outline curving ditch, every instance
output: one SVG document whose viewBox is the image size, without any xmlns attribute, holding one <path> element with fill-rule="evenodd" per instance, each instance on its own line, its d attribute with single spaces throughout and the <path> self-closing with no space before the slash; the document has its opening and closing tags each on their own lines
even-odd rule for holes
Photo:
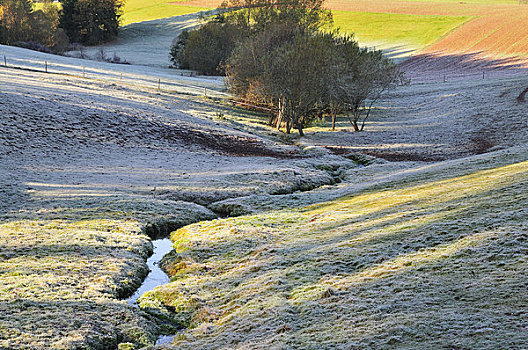
<svg viewBox="0 0 528 350">
<path fill-rule="evenodd" d="M 160 263 L 163 257 L 169 253 L 173 248 L 173 242 L 168 238 L 159 238 L 151 241 L 153 245 L 153 254 L 147 260 L 147 265 L 149 269 L 149 273 L 140 286 L 127 300 L 129 305 L 139 308 L 137 301 L 142 295 L 158 286 L 170 283 L 170 279 L 166 273 L 160 268 Z M 154 238 L 169 234 L 176 229 L 191 223 L 210 219 L 205 217 L 183 224 L 179 223 L 175 225 L 170 223 L 165 222 L 148 226 L 145 233 Z M 333 179 L 335 184 L 342 181 L 342 177 L 341 166 L 335 166 L 330 169 L 325 169 Z M 154 345 L 160 345 L 169 343 L 173 341 L 176 335 L 160 335 Z M 226 212 L 220 217 L 227 217 L 232 216 L 230 212 Z M 304 191 L 310 191 L 322 185 L 317 185 L 312 188 L 305 189 Z M 300 189 L 296 188 L 286 193 L 290 194 Z M 360 168 L 365 165 L 359 164 Z M 215 214 L 220 214 L 215 211 Z"/>
</svg>

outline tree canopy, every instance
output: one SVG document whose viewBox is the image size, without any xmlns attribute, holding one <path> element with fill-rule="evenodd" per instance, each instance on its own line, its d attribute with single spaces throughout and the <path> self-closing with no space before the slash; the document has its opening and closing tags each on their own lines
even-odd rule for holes
<svg viewBox="0 0 528 350">
<path fill-rule="evenodd" d="M 68 39 L 62 29 L 58 28 L 58 22 L 59 14 L 56 6 L 53 6 L 50 1 L 46 1 L 42 9 L 34 12 L 32 0 L 0 0 L 0 43 L 10 45 L 28 46 L 31 48 L 43 48 L 58 51 L 64 50 L 68 44 Z"/>
<path fill-rule="evenodd" d="M 301 30 L 315 30 L 325 27 L 330 27 L 332 20 L 331 12 L 323 8 L 323 0 L 287 0 L 276 2 L 261 0 L 229 0 L 222 4 L 218 14 L 214 18 L 195 30 L 182 32 L 171 49 L 171 60 L 176 67 L 193 69 L 206 74 L 225 74 L 224 66 L 233 49 L 237 43 L 247 38 L 255 36 L 271 27 L 287 25 L 297 27 Z"/>
<path fill-rule="evenodd" d="M 303 136 L 303 128 L 316 117 L 324 113 L 331 114 L 335 128 L 335 117 L 338 112 L 346 112 L 355 131 L 362 131 L 373 104 L 384 92 L 402 81 L 402 75 L 396 65 L 382 55 L 381 51 L 372 51 L 359 47 L 356 41 L 350 36 L 340 36 L 335 33 L 307 30 L 286 24 L 282 24 L 269 29 L 238 44 L 227 62 L 227 80 L 231 91 L 241 99 L 268 106 L 275 114 L 270 123 L 278 128 L 284 125 L 288 133 L 295 127 Z"/>
<path fill-rule="evenodd" d="M 229 0 L 222 5 L 219 15 L 196 30 L 181 33 L 172 49 L 173 62 L 180 68 L 189 68 L 207 74 L 226 74 L 229 89 L 240 99 L 255 105 L 262 105 L 273 111 L 269 123 L 278 128 L 285 127 L 287 134 L 295 127 L 303 136 L 303 129 L 316 118 L 324 114 L 331 114 L 334 129 L 337 113 L 346 112 L 354 131 L 362 131 L 373 105 L 383 92 L 393 87 L 401 81 L 402 75 L 397 66 L 379 51 L 360 48 L 352 36 L 342 36 L 336 31 L 330 31 L 329 26 L 332 22 L 332 13 L 323 7 L 323 0 L 288 0 L 277 2 L 266 0 Z"/>
</svg>

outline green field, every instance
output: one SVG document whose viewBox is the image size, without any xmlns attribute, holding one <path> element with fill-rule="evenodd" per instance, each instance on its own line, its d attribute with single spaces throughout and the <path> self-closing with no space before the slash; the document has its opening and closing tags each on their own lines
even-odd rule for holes
<svg viewBox="0 0 528 350">
<path fill-rule="evenodd" d="M 343 33 L 354 33 L 357 39 L 364 44 L 383 44 L 392 45 L 403 44 L 414 49 L 419 49 L 431 44 L 449 32 L 472 18 L 468 16 L 434 16 L 399 14 L 360 12 L 340 11 L 333 11 L 335 24 Z M 124 14 L 122 18 L 122 25 L 193 13 L 213 9 L 206 7 L 182 6 L 174 4 L 174 1 L 162 0 L 157 0 L 150 2 L 143 0 L 130 0 L 125 3 Z M 517 3 L 512 0 L 497 1 L 489 0 L 470 0 L 471 3 Z M 35 9 L 42 9 L 42 3 L 35 3 Z M 445 0 L 441 2 L 455 2 L 450 0 Z"/>
<path fill-rule="evenodd" d="M 200 7 L 182 6 L 171 4 L 171 1 L 163 0 L 148 1 L 142 0 L 130 0 L 125 3 L 122 25 L 125 25 L 133 23 L 158 19 L 163 18 L 188 14 L 211 9 L 206 7 Z"/>
<path fill-rule="evenodd" d="M 399 14 L 340 11 L 333 11 L 334 15 L 335 26 L 340 28 L 343 33 L 354 33 L 359 41 L 366 44 L 386 44 L 390 45 L 403 44 L 414 49 L 419 49 L 431 44 L 449 32 L 472 18 L 468 16 L 435 16 Z M 204 7 L 179 6 L 167 0 L 158 0 L 148 3 L 144 0 L 131 0 L 126 3 L 123 18 L 123 25 L 173 16 L 182 15 L 212 9 Z M 472 2 L 489 3 L 491 0 L 472 0 Z"/>
<path fill-rule="evenodd" d="M 368 44 L 403 44 L 412 48 L 419 49 L 431 44 L 443 36 L 472 18 L 468 16 L 435 16 L 381 13 L 351 12 L 346 11 L 333 11 L 334 16 L 335 26 L 340 28 L 342 32 L 349 33 L 354 33 L 356 37 L 361 43 Z"/>
<path fill-rule="evenodd" d="M 173 1 L 158 0 L 156 1 L 150 2 L 143 0 L 128 0 L 125 4 L 121 25 L 123 26 L 134 23 L 153 20 L 175 16 L 178 16 L 202 11 L 211 10 L 212 8 L 203 7 L 185 6 L 175 5 Z M 45 4 L 42 3 L 34 3 L 34 10 L 41 10 Z M 60 3 L 54 4 L 60 7 Z"/>
</svg>

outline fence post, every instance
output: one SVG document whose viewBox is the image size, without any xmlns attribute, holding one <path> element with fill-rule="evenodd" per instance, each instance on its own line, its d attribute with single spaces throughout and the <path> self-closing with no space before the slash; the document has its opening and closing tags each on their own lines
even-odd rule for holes
<svg viewBox="0 0 528 350">
<path fill-rule="evenodd" d="M 448 81 L 446 79 L 446 75 L 444 74 L 443 78 L 443 82 L 444 82 Z"/>
<path fill-rule="evenodd" d="M 120 75 L 120 79 L 122 82 L 123 75 L 122 71 Z"/>
<path fill-rule="evenodd" d="M 483 70 L 482 75 L 482 79 L 485 79 L 485 73 Z"/>
<path fill-rule="evenodd" d="M 45 73 L 48 73 L 48 68 L 47 61 L 45 61 Z"/>
<path fill-rule="evenodd" d="M 205 87 L 204 90 L 204 97 L 207 97 L 207 92 Z"/>
<path fill-rule="evenodd" d="M 85 69 L 84 65 L 82 69 L 83 77 L 84 79 L 85 77 Z"/>
<path fill-rule="evenodd" d="M 6 57 L 4 54 L 4 66 L 7 67 L 7 64 Z"/>
<path fill-rule="evenodd" d="M 158 91 L 161 91 L 161 80 L 159 77 L 158 82 Z"/>
</svg>

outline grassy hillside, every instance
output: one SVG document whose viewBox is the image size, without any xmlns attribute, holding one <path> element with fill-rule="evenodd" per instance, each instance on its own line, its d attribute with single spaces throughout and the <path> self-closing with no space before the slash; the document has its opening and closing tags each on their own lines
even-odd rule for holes
<svg viewBox="0 0 528 350">
<path fill-rule="evenodd" d="M 519 4 L 517 0 L 471 0 L 462 2 L 453 0 L 406 0 L 359 0 L 355 1 L 343 0 L 329 0 L 325 5 L 335 13 L 335 26 L 341 28 L 343 32 L 355 33 L 360 42 L 365 45 L 403 46 L 413 49 L 423 49 L 429 46 L 428 52 L 448 52 L 452 53 L 469 52 L 483 52 L 493 56 L 515 55 L 528 56 L 528 28 L 525 24 L 525 19 L 528 14 L 528 6 Z M 158 0 L 149 3 L 144 0 L 131 0 L 126 3 L 123 24 L 127 24 L 201 11 L 207 9 L 211 9 L 220 5 L 221 1 L 207 0 L 174 1 Z M 507 26 L 504 17 L 509 19 Z"/>
<path fill-rule="evenodd" d="M 458 4 L 462 3 L 473 4 L 499 5 L 504 5 L 502 4 L 511 5 L 515 5 L 519 4 L 519 0 L 466 0 L 461 2 L 460 0 L 398 0 L 401 1 L 419 2 L 428 3 L 453 3 Z"/>
<path fill-rule="evenodd" d="M 171 235 L 180 257 L 166 260 L 165 267 L 173 277 L 173 281 L 143 296 L 143 306 L 158 309 L 168 315 L 174 310 L 178 319 L 190 328 L 180 335 L 175 344 L 180 349 L 278 349 L 289 348 L 324 349 L 342 348 L 409 349 L 476 349 L 519 348 L 526 344 L 526 326 L 521 315 L 528 313 L 525 285 L 528 275 L 528 194 L 528 148 L 433 165 L 411 173 L 403 180 L 376 185 L 350 196 L 302 208 L 268 212 L 264 214 L 199 223 L 180 229 Z"/>
<path fill-rule="evenodd" d="M 347 33 L 355 33 L 358 40 L 365 45 L 382 45 L 386 47 L 403 46 L 414 50 L 429 47 L 426 52 L 445 52 L 449 53 L 482 52 L 492 56 L 528 56 L 528 28 L 525 24 L 525 20 L 528 15 L 528 5 L 522 5 L 516 0 L 470 0 L 462 2 L 455 0 L 360 0 L 356 1 L 342 0 L 329 0 L 326 5 L 334 12 L 335 26 Z M 139 0 L 130 0 L 125 3 L 122 25 L 188 14 L 215 8 L 221 4 L 221 0 L 197 0 L 181 1 L 157 0 L 153 1 Z M 36 9 L 42 8 L 42 4 L 37 2 Z M 504 18 L 508 18 L 508 23 L 504 22 Z"/>
<path fill-rule="evenodd" d="M 434 42 L 447 33 L 472 18 L 468 16 L 426 16 L 410 14 L 398 14 L 363 12 L 344 11 L 334 11 L 335 26 L 341 28 L 342 32 L 355 33 L 357 38 L 364 44 L 381 42 L 391 45 L 403 44 L 415 49 L 419 49 Z M 122 25 L 138 22 L 185 14 L 212 9 L 210 0 L 204 0 L 202 5 L 201 1 L 184 2 L 178 2 L 163 0 L 157 0 L 153 2 L 147 2 L 143 0 L 131 0 L 126 2 Z"/>
</svg>

